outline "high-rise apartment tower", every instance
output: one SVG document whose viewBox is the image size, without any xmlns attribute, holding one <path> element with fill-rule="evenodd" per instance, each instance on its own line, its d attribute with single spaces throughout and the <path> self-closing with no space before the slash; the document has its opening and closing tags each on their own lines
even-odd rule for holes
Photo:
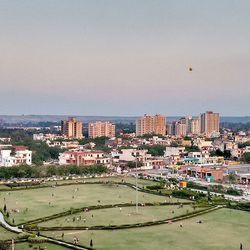
<svg viewBox="0 0 250 250">
<path fill-rule="evenodd" d="M 72 117 L 65 121 L 62 121 L 61 124 L 61 131 L 64 136 L 70 139 L 82 139 L 83 137 L 82 129 L 83 130 L 82 122 L 78 122 L 75 117 Z"/>
<path fill-rule="evenodd" d="M 166 135 L 166 117 L 158 114 L 154 116 L 144 115 L 144 116 L 139 118 L 136 122 L 136 134 L 137 136 L 141 136 L 147 134 L 151 134 Z"/>
<path fill-rule="evenodd" d="M 219 113 L 215 113 L 211 111 L 207 111 L 206 113 L 202 113 L 200 116 L 200 130 L 201 134 L 203 134 L 208 137 L 209 137 L 220 134 L 219 133 L 219 128 L 220 120 Z"/>
<path fill-rule="evenodd" d="M 94 123 L 89 123 L 88 128 L 88 134 L 89 138 L 104 137 L 108 137 L 110 138 L 115 137 L 115 124 L 108 122 L 102 122 L 98 121 Z"/>
</svg>

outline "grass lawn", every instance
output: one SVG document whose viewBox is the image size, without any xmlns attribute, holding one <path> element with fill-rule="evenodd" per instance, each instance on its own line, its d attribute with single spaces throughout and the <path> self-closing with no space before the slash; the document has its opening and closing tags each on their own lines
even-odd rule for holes
<svg viewBox="0 0 250 250">
<path fill-rule="evenodd" d="M 19 190 L 10 192 L 6 191 L 0 192 L 0 204 L 5 205 L 6 203 L 8 211 L 10 211 L 10 216 L 9 220 L 11 223 L 14 217 L 15 223 L 23 223 L 30 220 L 50 215 L 68 210 L 71 208 L 75 208 L 100 204 L 111 204 L 135 202 L 135 191 L 128 187 L 120 185 L 102 184 L 83 184 L 81 185 L 75 185 L 52 187 L 35 189 Z M 139 192 L 139 202 L 152 202 L 177 201 L 177 199 L 170 199 L 166 197 Z M 12 208 L 17 210 L 20 212 L 11 212 Z M 99 199 L 101 203 L 97 203 Z"/>
<path fill-rule="evenodd" d="M 0 190 L 9 190 L 11 188 L 3 184 L 0 184 Z"/>
<path fill-rule="evenodd" d="M 159 220 L 171 218 L 187 213 L 187 209 L 189 212 L 193 211 L 193 207 L 189 205 L 186 205 L 181 208 L 177 206 L 155 206 L 139 207 L 139 212 L 140 213 L 136 214 L 135 207 L 124 207 L 120 209 L 119 207 L 114 208 L 106 209 L 95 210 L 87 212 L 83 212 L 76 214 L 55 219 L 45 222 L 39 224 L 39 226 L 46 226 L 50 227 L 55 226 L 83 226 L 106 225 L 112 225 L 131 224 Z"/>
<path fill-rule="evenodd" d="M 69 248 L 65 248 L 65 247 L 54 244 L 47 243 L 39 244 L 23 243 L 19 243 L 15 245 L 15 250 L 36 250 L 34 249 L 38 250 L 39 248 L 39 246 L 44 248 L 46 250 L 65 250 Z"/>
<path fill-rule="evenodd" d="M 8 239 L 16 238 L 18 234 L 13 233 L 0 226 L 0 240 L 10 240 Z"/>
<path fill-rule="evenodd" d="M 93 239 L 94 247 L 96 249 L 137 249 L 141 250 L 150 249 L 193 250 L 209 250 L 213 249 L 226 250 L 232 250 L 239 249 L 240 243 L 243 243 L 243 249 L 250 249 L 250 239 L 249 235 L 250 227 L 250 213 L 234 210 L 222 209 L 204 215 L 186 220 L 176 223 L 142 228 L 111 231 L 64 231 L 64 240 L 72 242 L 73 237 L 78 237 L 80 241 L 80 244 L 89 245 L 90 239 Z M 41 232 L 45 235 L 47 235 L 61 239 L 62 232 Z M 204 222 L 200 224 L 196 222 L 200 220 Z M 182 222 L 183 228 L 179 227 Z"/>
</svg>

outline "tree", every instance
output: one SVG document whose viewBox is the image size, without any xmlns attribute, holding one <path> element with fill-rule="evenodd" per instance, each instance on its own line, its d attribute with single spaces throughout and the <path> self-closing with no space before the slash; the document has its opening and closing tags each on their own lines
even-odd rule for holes
<svg viewBox="0 0 250 250">
<path fill-rule="evenodd" d="M 237 178 L 235 174 L 229 174 L 228 177 L 229 182 L 232 183 L 236 183 Z"/>
<path fill-rule="evenodd" d="M 161 188 L 164 188 L 166 184 L 166 180 L 165 180 L 161 178 L 159 183 L 160 183 Z"/>
<path fill-rule="evenodd" d="M 231 156 L 231 151 L 229 150 L 224 150 L 224 158 L 229 159 L 230 159 L 232 155 Z"/>
<path fill-rule="evenodd" d="M 238 147 L 241 148 L 243 148 L 247 146 L 250 146 L 250 141 L 248 141 L 244 143 L 239 143 Z"/>
<path fill-rule="evenodd" d="M 10 244 L 5 241 L 0 240 L 0 250 L 6 250 L 10 249 Z"/>
<path fill-rule="evenodd" d="M 186 146 L 185 149 L 187 152 L 200 152 L 200 150 L 198 146 L 192 146 L 194 145 L 190 146 Z"/>
<path fill-rule="evenodd" d="M 212 154 L 209 155 L 213 156 L 217 156 L 227 158 L 225 159 L 230 159 L 231 157 L 231 152 L 230 150 L 226 150 L 222 151 L 219 149 L 216 150 L 210 153 Z"/>
<path fill-rule="evenodd" d="M 163 156 L 165 152 L 166 146 L 160 145 L 155 145 L 153 146 L 148 149 L 148 153 L 152 155 L 153 156 Z"/>
<path fill-rule="evenodd" d="M 209 155 L 214 156 L 224 156 L 223 151 L 219 150 L 221 149 L 216 149 L 215 151 L 211 152 L 211 154 Z"/>
<path fill-rule="evenodd" d="M 207 194 L 208 201 L 209 203 L 212 199 L 210 191 L 208 191 Z"/>
<path fill-rule="evenodd" d="M 248 152 L 247 152 L 243 154 L 243 161 L 246 163 L 250 163 L 250 153 Z"/>
<path fill-rule="evenodd" d="M 127 163 L 127 166 L 130 168 L 136 168 L 136 162 L 130 161 Z M 143 163 L 139 162 L 137 162 L 137 166 L 138 168 L 143 166 Z"/>
</svg>

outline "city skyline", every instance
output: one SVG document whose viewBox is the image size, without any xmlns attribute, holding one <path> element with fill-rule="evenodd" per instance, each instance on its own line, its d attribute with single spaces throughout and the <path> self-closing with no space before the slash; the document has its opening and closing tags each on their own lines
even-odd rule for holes
<svg viewBox="0 0 250 250">
<path fill-rule="evenodd" d="M 181 116 L 185 114 L 198 115 L 205 110 L 215 110 L 223 116 L 249 116 L 250 75 L 249 71 L 250 61 L 250 33 L 249 24 L 250 1 L 243 1 L 170 1 L 149 1 L 145 0 L 131 1 L 58 1 L 1 1 L 0 27 L 2 36 L 1 40 L 0 77 L 1 89 L 0 114 L 13 115 L 32 114 L 43 115 L 86 115 L 139 116 L 145 113 L 151 114 L 160 113 L 169 116 Z M 190 66 L 193 70 L 189 71 Z"/>
</svg>

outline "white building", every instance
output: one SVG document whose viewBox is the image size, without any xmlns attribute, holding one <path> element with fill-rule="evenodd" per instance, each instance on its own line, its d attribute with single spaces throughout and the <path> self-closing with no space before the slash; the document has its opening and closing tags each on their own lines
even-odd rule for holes
<svg viewBox="0 0 250 250">
<path fill-rule="evenodd" d="M 40 134 L 33 134 L 33 140 L 39 140 L 44 141 L 45 139 L 45 137 L 43 133 L 38 133 Z"/>
<path fill-rule="evenodd" d="M 24 147 L 20 147 L 15 147 L 14 150 L 8 149 L 2 149 L 0 152 L 0 166 L 5 167 L 9 167 L 23 165 L 31 165 L 32 163 L 32 151 L 28 150 Z"/>
<path fill-rule="evenodd" d="M 196 146 L 200 149 L 205 148 L 203 147 L 209 148 L 213 148 L 213 143 L 214 142 L 210 141 L 200 138 L 198 138 L 194 140 L 194 146 Z"/>
<path fill-rule="evenodd" d="M 136 149 L 123 149 L 119 152 L 112 152 L 112 157 L 113 157 L 120 160 L 121 161 L 135 161 L 136 159 L 141 162 L 145 162 L 147 159 L 151 157 L 151 154 L 147 154 L 148 150 Z"/>
<path fill-rule="evenodd" d="M 185 153 L 185 147 L 166 147 L 166 148 L 165 152 L 164 157 L 176 156 L 180 156 L 181 154 Z"/>
<path fill-rule="evenodd" d="M 33 140 L 39 140 L 44 141 L 48 140 L 52 141 L 60 139 L 63 139 L 64 137 L 60 135 L 54 134 L 47 134 L 39 133 L 37 134 L 33 134 Z"/>
<path fill-rule="evenodd" d="M 150 154 L 148 154 L 148 150 L 142 149 L 123 149 L 120 151 L 115 151 L 111 152 L 112 158 L 114 163 L 125 162 L 135 162 L 136 160 L 142 164 L 142 166 L 140 166 L 140 169 L 147 169 L 160 168 L 164 163 L 163 158 L 159 157 L 152 157 L 152 155 Z"/>
</svg>

